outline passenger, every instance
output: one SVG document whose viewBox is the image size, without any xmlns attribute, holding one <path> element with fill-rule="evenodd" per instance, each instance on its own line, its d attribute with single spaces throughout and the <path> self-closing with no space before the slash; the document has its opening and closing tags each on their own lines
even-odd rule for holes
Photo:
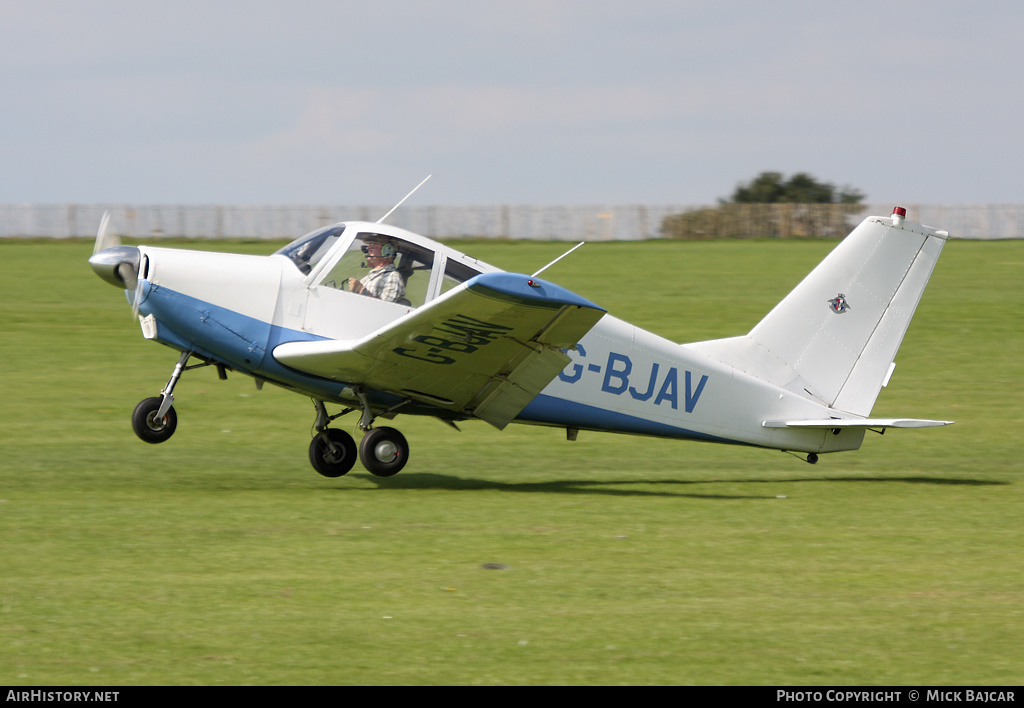
<svg viewBox="0 0 1024 708">
<path fill-rule="evenodd" d="M 352 292 L 362 294 L 389 302 L 396 302 L 403 299 L 405 295 L 405 285 L 404 280 L 394 264 L 396 252 L 394 246 L 387 243 L 369 242 L 364 245 L 362 249 L 366 257 L 366 265 L 371 269 L 369 273 L 361 279 L 349 278 L 348 283 Z"/>
</svg>

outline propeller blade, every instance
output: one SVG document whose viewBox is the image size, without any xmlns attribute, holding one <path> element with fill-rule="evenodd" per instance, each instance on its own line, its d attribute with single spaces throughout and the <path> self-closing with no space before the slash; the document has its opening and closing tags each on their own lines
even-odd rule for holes
<svg viewBox="0 0 1024 708">
<path fill-rule="evenodd" d="M 143 285 L 143 281 L 136 276 L 139 274 L 135 271 L 134 283 L 135 283 L 132 295 L 131 303 L 132 319 L 134 320 L 139 317 L 139 309 L 143 296 L 142 289 Z"/>
<path fill-rule="evenodd" d="M 125 289 L 132 290 L 136 288 L 138 280 L 138 266 L 134 263 L 123 261 L 116 266 L 115 271 L 118 278 L 124 285 Z"/>
<path fill-rule="evenodd" d="M 120 238 L 117 234 L 108 232 L 110 217 L 109 212 L 104 212 L 97 233 L 93 254 L 94 254 L 111 247 L 120 246 Z"/>
</svg>

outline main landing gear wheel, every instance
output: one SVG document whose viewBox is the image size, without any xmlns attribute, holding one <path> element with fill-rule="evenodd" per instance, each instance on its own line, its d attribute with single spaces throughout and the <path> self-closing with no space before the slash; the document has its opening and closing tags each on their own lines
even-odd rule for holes
<svg viewBox="0 0 1024 708">
<path fill-rule="evenodd" d="M 399 431 L 389 427 L 369 429 L 359 445 L 359 455 L 363 465 L 370 472 L 376 476 L 383 477 L 389 477 L 398 473 L 408 461 L 409 447 L 404 437 Z"/>
<path fill-rule="evenodd" d="M 139 403 L 134 412 L 132 418 L 133 430 L 140 439 L 148 443 L 155 444 L 161 443 L 170 438 L 176 429 L 177 419 L 174 407 L 169 407 L 162 418 L 156 419 L 163 400 L 162 396 L 158 396 L 145 399 Z"/>
<path fill-rule="evenodd" d="M 333 478 L 342 476 L 351 470 L 357 458 L 357 446 L 352 436 L 342 430 L 332 429 L 325 429 L 314 437 L 309 448 L 309 458 L 312 465 L 317 472 L 326 477 Z"/>
</svg>

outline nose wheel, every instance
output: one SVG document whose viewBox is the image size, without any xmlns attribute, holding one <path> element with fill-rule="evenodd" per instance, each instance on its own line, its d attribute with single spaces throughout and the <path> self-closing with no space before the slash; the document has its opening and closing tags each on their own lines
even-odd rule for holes
<svg viewBox="0 0 1024 708">
<path fill-rule="evenodd" d="M 163 414 L 159 414 L 164 398 L 160 396 L 145 399 L 139 403 L 134 412 L 132 418 L 133 430 L 140 439 L 148 443 L 155 444 L 162 443 L 171 437 L 176 429 L 177 417 L 173 406 L 168 406 Z"/>
<path fill-rule="evenodd" d="M 186 364 L 192 353 L 183 352 L 160 396 L 145 399 L 138 404 L 132 416 L 132 422 L 133 430 L 140 439 L 148 443 L 157 444 L 164 442 L 172 436 L 176 428 L 177 420 L 176 413 L 172 405 L 174 400 L 173 391 L 181 375 L 187 369 Z"/>
</svg>

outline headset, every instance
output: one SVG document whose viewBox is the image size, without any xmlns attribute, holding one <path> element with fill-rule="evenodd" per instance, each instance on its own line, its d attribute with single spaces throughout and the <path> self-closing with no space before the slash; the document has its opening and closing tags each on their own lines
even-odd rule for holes
<svg viewBox="0 0 1024 708">
<path fill-rule="evenodd" d="M 380 256 L 385 259 L 390 259 L 396 257 L 396 250 L 393 244 L 389 243 L 382 243 L 380 249 Z M 369 244 L 362 244 L 361 250 L 365 256 L 369 256 L 368 250 Z"/>
</svg>

